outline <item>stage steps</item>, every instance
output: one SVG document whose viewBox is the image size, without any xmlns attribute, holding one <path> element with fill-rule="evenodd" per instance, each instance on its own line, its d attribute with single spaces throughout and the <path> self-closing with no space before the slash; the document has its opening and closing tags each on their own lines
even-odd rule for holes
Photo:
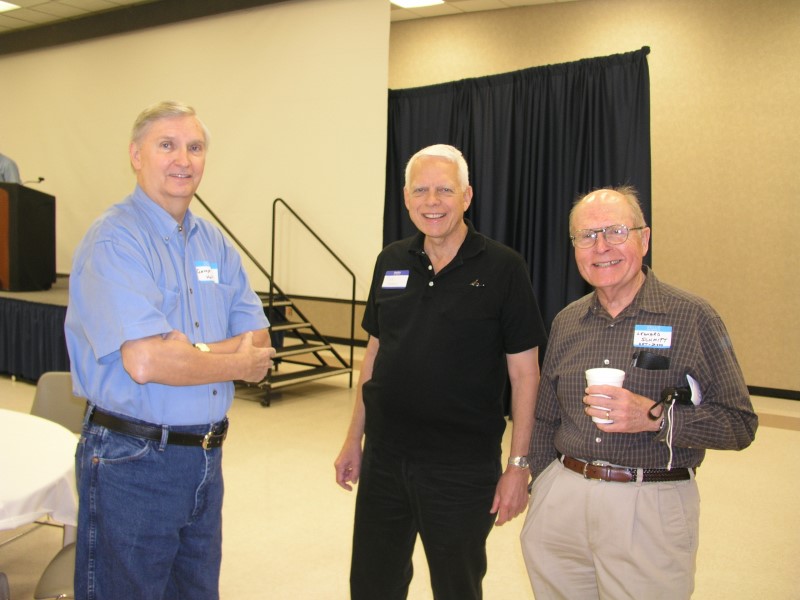
<svg viewBox="0 0 800 600">
<path fill-rule="evenodd" d="M 257 292 L 261 300 L 270 323 L 270 331 L 272 342 L 277 350 L 273 367 L 258 386 L 263 392 L 260 402 L 262 406 L 269 406 L 276 390 L 289 386 L 346 374 L 350 376 L 350 383 L 352 387 L 352 366 L 302 313 L 288 297 L 264 292 Z"/>
</svg>

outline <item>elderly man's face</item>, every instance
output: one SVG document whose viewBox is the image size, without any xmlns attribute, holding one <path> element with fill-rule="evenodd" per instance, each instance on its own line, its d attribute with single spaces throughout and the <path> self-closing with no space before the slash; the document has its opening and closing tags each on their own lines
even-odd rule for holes
<svg viewBox="0 0 800 600">
<path fill-rule="evenodd" d="M 628 238 L 624 243 L 615 245 L 609 244 L 602 233 L 598 233 L 596 243 L 590 248 L 575 248 L 575 259 L 582 277 L 596 289 L 611 298 L 624 295 L 632 286 L 636 286 L 644 257 L 649 247 L 649 227 L 642 230 L 629 232 Z M 586 229 L 597 229 L 617 224 L 625 225 L 629 228 L 637 226 L 633 221 L 633 216 L 627 203 L 621 194 L 607 190 L 601 190 L 588 196 L 576 210 L 573 216 L 572 233 Z"/>
<path fill-rule="evenodd" d="M 413 223 L 426 237 L 445 243 L 456 234 L 463 222 L 464 213 L 470 205 L 472 194 L 471 185 L 464 190 L 459 183 L 457 165 L 445 158 L 434 156 L 423 156 L 416 160 L 412 167 L 409 178 L 410 187 L 404 189 L 405 206 Z"/>
<path fill-rule="evenodd" d="M 137 175 L 137 181 L 148 196 L 177 219 L 181 220 L 203 176 L 206 153 L 206 145 L 202 128 L 197 119 L 191 115 L 159 119 L 152 123 L 138 142 L 132 142 L 130 146 L 131 163 Z"/>
</svg>

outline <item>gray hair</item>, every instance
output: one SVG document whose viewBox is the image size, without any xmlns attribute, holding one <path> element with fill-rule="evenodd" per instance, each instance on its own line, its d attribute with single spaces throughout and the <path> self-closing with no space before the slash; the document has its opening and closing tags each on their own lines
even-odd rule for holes
<svg viewBox="0 0 800 600">
<path fill-rule="evenodd" d="M 200 125 L 202 130 L 206 147 L 208 147 L 210 140 L 210 136 L 208 130 L 205 125 L 198 117 L 194 108 L 185 104 L 174 101 L 162 101 L 147 108 L 141 112 L 134 123 L 131 135 L 131 142 L 138 143 L 147 131 L 152 123 L 161 119 L 188 116 L 194 117 Z"/>
<path fill-rule="evenodd" d="M 569 215 L 569 228 L 571 232 L 575 212 L 588 196 L 601 191 L 610 191 L 615 192 L 623 196 L 632 214 L 634 227 L 647 227 L 645 219 L 638 196 L 638 192 L 634 186 L 625 184 L 621 186 L 600 188 L 581 196 L 574 204 Z"/>
<path fill-rule="evenodd" d="M 424 148 L 420 150 L 411 157 L 406 166 L 405 173 L 405 187 L 410 188 L 410 181 L 411 171 L 415 162 L 420 158 L 426 156 L 434 156 L 443 158 L 457 165 L 459 183 L 464 190 L 469 186 L 469 173 L 467 164 L 460 150 L 450 145 L 442 144 L 436 144 Z"/>
</svg>

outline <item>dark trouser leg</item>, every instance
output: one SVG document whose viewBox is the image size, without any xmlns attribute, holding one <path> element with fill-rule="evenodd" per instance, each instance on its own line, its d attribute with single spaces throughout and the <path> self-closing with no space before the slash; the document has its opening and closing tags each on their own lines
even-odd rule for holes
<svg viewBox="0 0 800 600">
<path fill-rule="evenodd" d="M 429 567 L 435 600 L 478 600 L 482 598 L 482 580 L 487 570 L 486 540 L 494 524 L 495 516 L 489 513 L 500 474 L 499 461 L 492 460 L 468 465 L 416 465 L 409 468 L 409 486 L 412 491 L 414 508 Z"/>
<path fill-rule="evenodd" d="M 402 459 L 374 451 L 368 443 L 365 448 L 357 494 L 350 581 L 352 600 L 402 600 L 406 598 L 413 571 L 411 559 L 417 533 L 403 479 L 404 465 Z"/>
</svg>

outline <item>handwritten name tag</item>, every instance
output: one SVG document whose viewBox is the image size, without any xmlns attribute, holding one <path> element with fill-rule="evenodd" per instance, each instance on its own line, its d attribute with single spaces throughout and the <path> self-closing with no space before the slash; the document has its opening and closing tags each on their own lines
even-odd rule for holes
<svg viewBox="0 0 800 600">
<path fill-rule="evenodd" d="M 635 325 L 633 346 L 639 348 L 656 348 L 667 349 L 671 347 L 672 326 L 642 325 Z"/>
<path fill-rule="evenodd" d="M 207 261 L 196 261 L 195 266 L 197 277 L 199 282 L 206 282 L 219 283 L 218 267 L 216 263 L 211 263 Z"/>
</svg>

